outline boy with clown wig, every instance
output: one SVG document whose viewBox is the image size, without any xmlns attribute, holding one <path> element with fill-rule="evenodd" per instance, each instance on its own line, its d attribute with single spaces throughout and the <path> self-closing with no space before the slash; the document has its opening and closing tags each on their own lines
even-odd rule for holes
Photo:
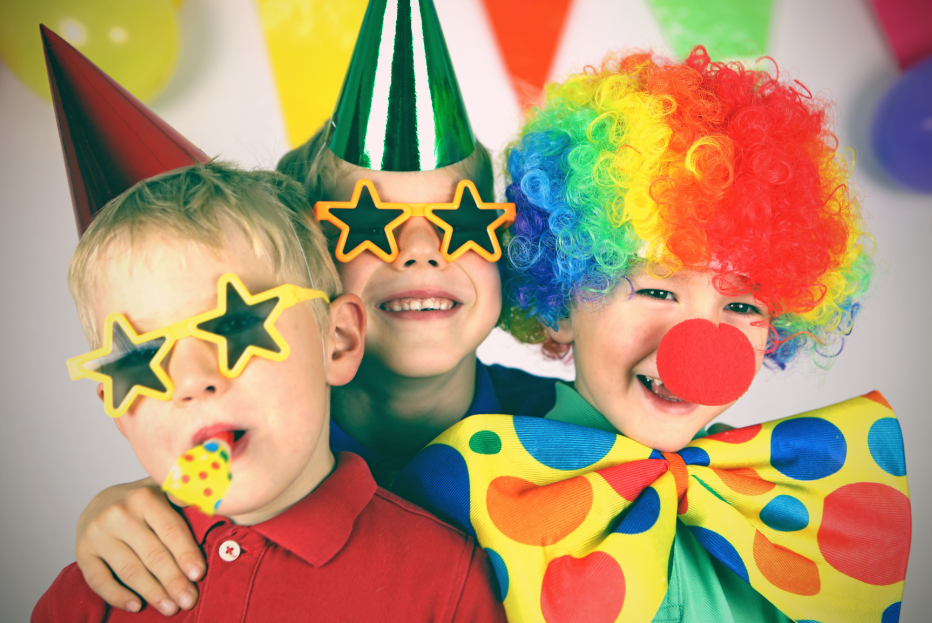
<svg viewBox="0 0 932 623">
<path fill-rule="evenodd" d="M 898 621 L 910 541 L 910 512 L 901 434 L 893 412 L 878 392 L 784 419 L 709 435 L 704 428 L 745 392 L 763 363 L 780 370 L 805 352 L 824 368 L 840 351 L 870 280 L 869 242 L 828 117 L 828 103 L 815 100 L 804 86 L 737 63 L 713 63 L 700 46 L 681 64 L 641 54 L 614 57 L 548 88 L 545 102 L 534 110 L 508 155 L 508 199 L 516 204 L 515 236 L 509 247 L 512 333 L 524 341 L 540 343 L 551 357 L 572 351 L 577 380 L 557 386 L 556 406 L 543 418 L 498 415 L 474 416 L 454 426 L 421 452 L 398 477 L 394 490 L 477 536 L 491 558 L 509 620 L 531 621 Z"/>
</svg>

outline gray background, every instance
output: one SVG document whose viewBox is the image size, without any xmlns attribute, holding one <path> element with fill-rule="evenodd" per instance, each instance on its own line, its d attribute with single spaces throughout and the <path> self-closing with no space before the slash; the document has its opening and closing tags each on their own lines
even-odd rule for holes
<svg viewBox="0 0 932 623">
<path fill-rule="evenodd" d="M 63 361 L 87 349 L 65 283 L 66 266 L 77 240 L 53 110 L 0 64 L 0 282 L 2 318 L 0 474 L 0 620 L 22 622 L 61 568 L 73 560 L 74 525 L 81 510 L 99 489 L 144 475 L 128 446 L 99 405 L 91 382 L 70 383 Z M 853 148 L 857 159 L 855 181 L 862 191 L 870 229 L 877 241 L 875 285 L 842 356 L 827 374 L 761 372 L 748 395 L 723 416 L 731 424 L 745 424 L 777 418 L 880 389 L 896 410 L 904 430 L 915 527 L 932 525 L 932 431 L 926 397 L 932 336 L 926 321 L 932 308 L 929 268 L 932 263 L 932 197 L 897 188 L 880 173 L 866 142 L 873 106 L 899 73 L 866 0 L 776 0 L 769 51 L 785 73 L 837 101 L 837 133 L 843 145 Z M 249 0 L 186 0 L 179 16 L 182 32 L 181 64 L 165 91 L 151 104 L 154 110 L 207 153 L 251 167 L 270 167 L 288 149 L 255 5 Z M 519 115 L 479 0 L 436 0 L 475 132 L 487 146 L 498 153 L 518 124 Z M 576 0 L 554 64 L 553 77 L 600 59 L 607 49 L 629 46 L 663 48 L 663 37 L 643 0 Z M 932 607 L 932 539 L 916 529 L 901 619 L 907 622 L 928 621 Z M 481 358 L 570 379 L 572 370 L 559 363 L 543 363 L 536 352 L 497 332 L 480 349 Z"/>
</svg>

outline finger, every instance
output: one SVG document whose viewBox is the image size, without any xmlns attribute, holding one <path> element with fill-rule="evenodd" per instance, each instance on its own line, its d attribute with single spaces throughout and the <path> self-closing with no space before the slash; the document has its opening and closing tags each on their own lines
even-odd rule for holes
<svg viewBox="0 0 932 623">
<path fill-rule="evenodd" d="M 145 520 L 160 540 L 165 545 L 188 580 L 196 581 L 202 577 L 206 569 L 206 564 L 201 551 L 184 519 L 168 504 L 163 495 L 160 500 L 146 511 Z M 157 573 L 157 577 L 163 578 Z"/>
<path fill-rule="evenodd" d="M 109 558 L 105 564 L 101 559 L 97 559 L 104 567 L 109 566 L 108 573 L 110 581 L 115 581 L 114 575 L 128 588 L 135 592 L 143 600 L 159 610 L 162 614 L 169 616 L 177 613 L 178 607 L 169 597 L 159 582 L 150 574 L 134 551 L 123 543 L 115 543 L 109 550 Z M 101 590 L 110 590 L 108 581 L 95 566 L 95 577 L 87 580 L 90 588 L 103 597 Z"/>
<path fill-rule="evenodd" d="M 197 566 L 197 562 L 191 563 L 192 552 L 183 549 L 189 544 L 200 555 L 187 526 L 175 512 L 169 507 L 168 511 L 174 518 L 159 517 L 152 525 L 130 527 L 127 536 L 127 542 L 137 554 L 147 569 L 168 592 L 172 599 L 184 609 L 193 608 L 197 601 L 198 593 L 197 589 L 182 570 L 176 556 L 169 548 L 168 542 L 172 542 L 182 549 L 182 553 L 188 556 L 187 567 L 194 570 L 199 578 L 204 569 Z"/>
<path fill-rule="evenodd" d="M 107 603 L 113 607 L 130 612 L 138 612 L 141 607 L 141 601 L 139 597 L 115 580 L 108 566 L 100 558 L 93 557 L 84 561 L 78 561 L 79 566 L 89 587 Z"/>
<path fill-rule="evenodd" d="M 185 577 L 173 555 L 147 523 L 133 523 L 124 526 L 119 535 L 131 557 L 128 561 L 121 560 L 124 564 L 117 573 L 121 580 L 139 593 L 150 603 L 162 604 L 166 599 L 186 609 L 190 609 L 196 604 L 198 592 L 195 586 Z M 124 568 L 131 573 L 138 573 L 137 562 L 146 575 L 138 580 L 124 576 Z M 160 591 L 155 591 L 149 582 L 150 578 L 159 587 Z M 165 609 L 159 606 L 159 610 L 165 613 Z M 169 507 L 169 512 L 174 513 Z"/>
</svg>

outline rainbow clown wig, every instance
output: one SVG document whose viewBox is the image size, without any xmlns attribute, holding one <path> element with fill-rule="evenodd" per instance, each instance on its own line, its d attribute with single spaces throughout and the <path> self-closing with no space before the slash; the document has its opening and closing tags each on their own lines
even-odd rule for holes
<svg viewBox="0 0 932 623">
<path fill-rule="evenodd" d="M 597 301 L 612 291 L 633 268 L 644 265 L 656 275 L 690 269 L 716 272 L 715 286 L 725 293 L 738 278 L 770 311 L 771 336 L 765 361 L 782 369 L 801 350 L 812 350 L 817 364 L 839 353 L 871 277 L 870 239 L 863 230 L 858 199 L 848 185 L 849 165 L 839 154 L 827 103 L 814 98 L 801 83 L 780 83 L 778 75 L 732 63 L 712 63 L 703 47 L 697 47 L 683 63 L 671 63 L 642 53 L 609 58 L 600 69 L 589 68 L 547 88 L 545 102 L 531 114 L 517 141 L 510 146 L 506 163 L 512 180 L 506 193 L 518 210 L 510 246 L 508 291 L 514 307 L 506 326 L 519 340 L 544 342 L 543 325 L 553 327 L 579 303 Z M 546 352 L 559 354 L 557 344 L 550 342 Z"/>
</svg>

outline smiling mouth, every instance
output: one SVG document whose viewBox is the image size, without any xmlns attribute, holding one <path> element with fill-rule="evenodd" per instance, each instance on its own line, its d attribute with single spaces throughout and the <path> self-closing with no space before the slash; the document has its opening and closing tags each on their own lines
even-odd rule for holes
<svg viewBox="0 0 932 623">
<path fill-rule="evenodd" d="M 683 399 L 679 398 L 673 394 L 665 387 L 660 379 L 649 377 L 642 375 L 637 375 L 638 380 L 650 391 L 660 398 L 669 402 L 680 403 L 686 402 Z"/>
<path fill-rule="evenodd" d="M 385 311 L 392 312 L 415 311 L 445 311 L 453 308 L 459 304 L 451 299 L 440 297 L 416 298 L 407 297 L 390 300 L 381 304 L 379 308 Z"/>
</svg>

